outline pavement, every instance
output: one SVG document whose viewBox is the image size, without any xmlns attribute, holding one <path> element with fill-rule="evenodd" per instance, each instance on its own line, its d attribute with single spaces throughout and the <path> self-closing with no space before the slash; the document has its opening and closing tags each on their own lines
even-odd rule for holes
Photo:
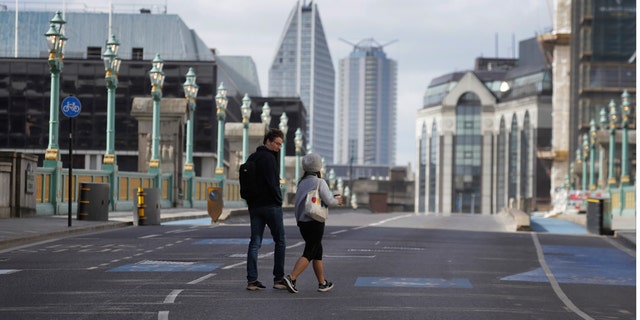
<svg viewBox="0 0 640 320">
<path fill-rule="evenodd" d="M 136 224 L 133 211 L 123 212 L 109 212 L 108 221 L 95 221 L 79 220 L 73 215 L 70 221 L 68 215 L 51 215 L 0 219 L 0 250 L 23 245 L 74 235 L 130 226 Z M 532 216 L 532 232 L 543 232 L 569 234 L 586 234 L 585 221 L 585 215 L 562 215 L 550 218 Z M 162 208 L 160 215 L 160 223 L 180 220 L 209 218 L 208 212 L 203 209 L 179 208 Z M 635 248 L 636 235 L 635 231 L 617 231 L 613 236 Z M 246 214 L 246 208 L 224 208 L 219 220 L 223 221 L 234 215 Z"/>
</svg>

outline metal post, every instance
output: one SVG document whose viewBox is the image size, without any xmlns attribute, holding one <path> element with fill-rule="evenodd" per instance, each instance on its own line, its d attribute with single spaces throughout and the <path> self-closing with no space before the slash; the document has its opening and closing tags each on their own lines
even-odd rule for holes
<svg viewBox="0 0 640 320">
<path fill-rule="evenodd" d="M 300 180 L 301 170 L 301 161 L 302 137 L 302 133 L 300 128 L 298 128 L 295 132 L 294 144 L 295 144 L 296 163 L 295 174 L 295 181 L 299 181 Z"/>
<path fill-rule="evenodd" d="M 186 144 L 186 157 L 182 175 L 187 178 L 190 178 L 194 176 L 193 163 L 193 136 L 194 114 L 196 106 L 196 99 L 199 87 L 196 83 L 196 75 L 192 67 L 190 67 L 186 75 L 186 80 L 183 85 L 186 101 L 187 99 L 187 121 Z M 187 197 L 191 201 L 191 188 L 189 188 Z"/>
<path fill-rule="evenodd" d="M 224 128 L 226 116 L 226 111 L 228 100 L 226 94 L 227 91 L 222 82 L 218 88 L 216 97 L 215 97 L 217 109 L 218 129 L 217 152 L 217 166 L 215 170 L 215 176 L 220 182 L 221 188 L 224 184 Z"/>
<path fill-rule="evenodd" d="M 614 173 L 615 153 L 615 134 L 617 118 L 616 107 L 615 101 L 611 100 L 609 107 L 609 131 L 610 135 L 609 142 L 609 156 L 608 183 L 609 189 L 615 188 L 617 183 Z"/>
<path fill-rule="evenodd" d="M 621 188 L 630 185 L 628 152 L 629 146 L 628 128 L 630 115 L 631 113 L 629 102 L 629 94 L 627 90 L 624 90 L 622 97 L 622 124 L 621 122 L 622 130 L 621 157 L 621 178 L 620 180 Z"/>
<path fill-rule="evenodd" d="M 280 118 L 279 129 L 284 133 L 283 143 L 280 152 L 280 181 L 282 192 L 283 199 L 285 199 L 286 191 L 286 181 L 285 177 L 286 177 L 285 167 L 286 145 L 286 137 L 288 129 L 288 118 L 285 112 L 283 112 Z"/>
<path fill-rule="evenodd" d="M 601 189 L 605 188 L 606 184 L 606 179 L 604 173 L 605 150 L 601 145 L 599 148 L 599 164 L 598 177 L 597 181 L 598 181 L 597 189 Z M 607 120 L 606 112 L 603 107 L 600 112 L 600 125 L 599 130 L 606 130 Z"/>
<path fill-rule="evenodd" d="M 116 196 L 119 192 L 118 187 L 119 184 L 116 177 L 117 167 L 117 160 L 115 154 L 115 93 L 118 83 L 118 74 L 121 61 L 117 54 L 119 43 L 116 39 L 114 34 L 110 38 L 106 43 L 106 48 L 103 54 L 103 58 L 105 70 L 105 79 L 107 90 L 107 116 L 106 139 L 106 148 L 102 164 L 102 169 L 109 172 L 110 192 L 110 206 L 112 210 L 116 210 Z"/>
<path fill-rule="evenodd" d="M 161 179 L 160 172 L 161 174 L 160 159 L 160 108 L 162 96 L 162 87 L 164 82 L 165 76 L 164 72 L 162 70 L 164 63 L 159 54 L 156 55 L 152 62 L 152 68 L 149 73 L 152 86 L 151 92 L 153 103 L 152 141 L 152 151 L 151 158 L 149 162 L 149 172 L 156 175 L 154 185 L 155 188 L 161 188 Z"/>
<path fill-rule="evenodd" d="M 584 134 L 582 138 L 582 171 L 582 190 L 584 191 L 588 190 L 587 179 L 587 161 L 589 157 L 589 139 L 587 134 Z"/>
<path fill-rule="evenodd" d="M 245 94 L 242 100 L 243 103 L 241 109 L 243 127 L 242 154 L 242 163 L 246 162 L 249 154 L 249 144 L 248 137 L 249 125 L 251 113 L 251 100 L 247 94 Z"/>
<path fill-rule="evenodd" d="M 593 119 L 590 121 L 589 146 L 589 190 L 593 191 L 596 189 L 595 180 L 595 156 L 596 134 L 597 134 L 595 122 Z"/>
</svg>

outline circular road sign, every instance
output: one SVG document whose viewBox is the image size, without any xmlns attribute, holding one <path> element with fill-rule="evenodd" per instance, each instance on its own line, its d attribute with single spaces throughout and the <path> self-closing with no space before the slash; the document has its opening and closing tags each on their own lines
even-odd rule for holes
<svg viewBox="0 0 640 320">
<path fill-rule="evenodd" d="M 79 114 L 82 108 L 80 101 L 75 97 L 73 96 L 68 96 L 63 100 L 61 105 L 61 109 L 64 115 L 70 118 L 75 117 Z"/>
</svg>

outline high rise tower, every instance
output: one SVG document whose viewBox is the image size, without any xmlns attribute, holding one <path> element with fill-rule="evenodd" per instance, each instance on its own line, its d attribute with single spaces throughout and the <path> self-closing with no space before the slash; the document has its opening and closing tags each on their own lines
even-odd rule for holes
<svg viewBox="0 0 640 320">
<path fill-rule="evenodd" d="M 269 97 L 300 97 L 307 111 L 307 138 L 313 151 L 319 153 L 328 164 L 333 163 L 334 117 L 334 106 L 335 72 L 317 6 L 314 2 L 297 1 L 296 5 L 290 13 L 276 53 L 269 71 Z"/>
<path fill-rule="evenodd" d="M 336 141 L 336 162 L 340 164 L 352 164 L 394 165 L 395 159 L 395 153 L 397 70 L 397 62 L 387 57 L 383 50 L 384 45 L 380 45 L 374 39 L 366 39 L 353 46 L 353 50 L 348 57 L 340 60 L 337 126 L 336 136 L 341 138 Z"/>
</svg>

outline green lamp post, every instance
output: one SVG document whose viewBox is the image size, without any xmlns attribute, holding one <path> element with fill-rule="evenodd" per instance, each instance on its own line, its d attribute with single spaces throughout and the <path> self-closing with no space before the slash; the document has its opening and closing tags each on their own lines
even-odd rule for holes
<svg viewBox="0 0 640 320">
<path fill-rule="evenodd" d="M 589 158 L 589 139 L 587 134 L 584 134 L 582 138 L 582 190 L 584 191 L 588 190 L 587 179 L 587 161 Z"/>
<path fill-rule="evenodd" d="M 270 124 L 271 120 L 271 114 L 270 116 L 271 109 L 268 103 L 266 101 L 262 107 L 261 120 L 265 127 L 265 133 L 269 131 Z"/>
<path fill-rule="evenodd" d="M 622 130 L 621 155 L 621 177 L 620 181 L 621 187 L 629 186 L 631 183 L 629 173 L 629 162 L 628 155 L 629 143 L 628 128 L 630 120 L 631 111 L 631 107 L 629 101 L 629 94 L 627 90 L 624 90 L 622 97 L 622 120 L 621 124 Z"/>
<path fill-rule="evenodd" d="M 242 163 L 246 162 L 249 154 L 249 143 L 248 138 L 249 132 L 249 127 L 251 112 L 251 99 L 246 92 L 242 100 L 242 104 L 241 111 L 243 127 L 243 135 L 242 148 L 243 146 L 242 155 Z"/>
<path fill-rule="evenodd" d="M 280 118 L 279 128 L 282 132 L 284 136 L 282 146 L 280 152 L 280 182 L 282 190 L 282 195 L 284 199 L 286 192 L 286 182 L 285 178 L 286 176 L 285 167 L 286 145 L 286 139 L 288 128 L 288 118 L 285 112 L 283 112 Z"/>
<path fill-rule="evenodd" d="M 49 53 L 48 58 L 48 63 L 50 70 L 51 77 L 50 100 L 49 142 L 45 155 L 44 167 L 58 167 L 59 155 L 58 137 L 59 131 L 59 116 L 60 73 L 63 67 L 63 50 L 67 39 L 64 35 L 62 28 L 66 22 L 62 17 L 59 10 L 50 21 L 50 28 L 45 34 L 47 41 Z"/>
<path fill-rule="evenodd" d="M 118 83 L 118 76 L 121 60 L 118 56 L 119 43 L 116 39 L 114 34 L 109 39 L 106 43 L 106 48 L 103 54 L 103 59 L 105 71 L 105 79 L 107 90 L 107 117 L 106 140 L 106 148 L 103 160 L 103 169 L 112 171 L 116 168 L 115 145 L 115 93 Z"/>
<path fill-rule="evenodd" d="M 599 148 L 599 158 L 598 183 L 598 189 L 602 189 L 606 184 L 604 173 L 605 152 L 605 148 Z M 600 112 L 600 116 L 599 123 L 600 123 L 599 130 L 605 130 L 607 126 L 607 116 L 606 112 L 603 107 Z"/>
<path fill-rule="evenodd" d="M 149 162 L 149 172 L 157 175 L 155 179 L 155 188 L 160 188 L 160 174 L 161 170 L 160 165 L 160 105 L 162 97 L 162 89 L 165 78 L 164 72 L 162 71 L 164 62 L 158 53 L 152 62 L 152 68 L 149 72 L 149 75 L 152 87 L 151 92 L 153 103 L 152 138 L 152 151 L 151 158 Z"/>
<path fill-rule="evenodd" d="M 300 128 L 298 128 L 295 132 L 294 140 L 295 150 L 296 160 L 295 177 L 295 181 L 299 181 L 301 173 L 301 163 L 302 143 L 303 145 L 302 137 L 302 133 Z"/>
<path fill-rule="evenodd" d="M 617 183 L 614 172 L 615 154 L 615 135 L 617 119 L 616 106 L 615 102 L 612 99 L 609 105 L 609 131 L 610 135 L 609 142 L 609 158 L 608 181 L 609 189 L 615 188 Z"/>
<path fill-rule="evenodd" d="M 589 139 L 589 190 L 591 191 L 596 190 L 595 177 L 595 150 L 597 134 L 595 120 L 592 119 L 590 122 Z"/>
<path fill-rule="evenodd" d="M 215 171 L 215 177 L 220 181 L 221 187 L 224 183 L 224 129 L 226 117 L 226 112 L 228 101 L 226 94 L 227 90 L 222 82 L 221 82 L 217 90 L 217 94 L 215 97 L 215 101 L 217 109 L 216 113 L 218 121 L 218 130 L 217 153 L 217 165 Z"/>
<path fill-rule="evenodd" d="M 183 176 L 189 178 L 194 176 L 193 163 L 193 143 L 194 121 L 194 114 L 196 107 L 196 100 L 199 88 L 199 87 L 196 83 L 196 75 L 192 67 L 190 67 L 186 75 L 186 79 L 183 85 L 184 92 L 187 103 L 187 114 L 186 151 L 185 163 L 183 170 Z"/>
</svg>

